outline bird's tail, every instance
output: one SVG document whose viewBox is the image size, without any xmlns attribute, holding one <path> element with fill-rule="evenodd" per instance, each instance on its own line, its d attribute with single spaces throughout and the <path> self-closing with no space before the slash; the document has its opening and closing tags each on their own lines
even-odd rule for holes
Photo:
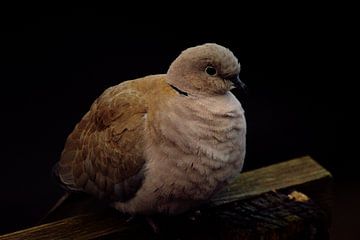
<svg viewBox="0 0 360 240">
<path fill-rule="evenodd" d="M 66 192 L 55 204 L 39 221 L 38 223 L 41 224 L 45 223 L 49 217 L 50 215 L 51 217 L 52 213 L 58 209 L 71 195 L 73 193 L 69 192 Z"/>
</svg>

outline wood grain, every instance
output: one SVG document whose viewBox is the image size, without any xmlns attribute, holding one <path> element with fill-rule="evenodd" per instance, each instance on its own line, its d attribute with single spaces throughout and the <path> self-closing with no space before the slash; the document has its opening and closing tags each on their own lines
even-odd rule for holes
<svg viewBox="0 0 360 240">
<path fill-rule="evenodd" d="M 219 205 L 233 201 L 244 199 L 274 190 L 281 190 L 289 187 L 293 187 L 323 179 L 331 179 L 331 174 L 309 156 L 303 156 L 305 157 L 298 158 L 247 172 L 242 173 L 232 184 L 213 198 L 211 202 L 215 205 Z"/>
</svg>

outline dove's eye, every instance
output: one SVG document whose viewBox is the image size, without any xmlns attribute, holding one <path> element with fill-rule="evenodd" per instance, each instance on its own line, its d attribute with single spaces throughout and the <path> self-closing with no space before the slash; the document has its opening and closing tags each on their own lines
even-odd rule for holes
<svg viewBox="0 0 360 240">
<path fill-rule="evenodd" d="M 216 75 L 217 72 L 215 68 L 211 66 L 207 66 L 205 70 L 205 71 L 208 75 L 212 76 Z"/>
</svg>

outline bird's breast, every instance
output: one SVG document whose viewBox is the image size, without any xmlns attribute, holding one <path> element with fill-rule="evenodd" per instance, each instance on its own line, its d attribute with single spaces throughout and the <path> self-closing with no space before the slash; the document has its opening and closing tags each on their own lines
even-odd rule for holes
<svg viewBox="0 0 360 240">
<path fill-rule="evenodd" d="M 161 139 L 157 143 L 148 148 L 152 159 L 162 159 L 159 161 L 155 161 L 155 165 L 160 161 L 162 166 L 167 166 L 174 176 L 184 177 L 198 186 L 206 186 L 203 192 L 209 191 L 210 192 L 216 188 L 219 182 L 224 182 L 241 171 L 245 153 L 245 144 L 246 124 L 243 110 L 238 100 L 230 93 L 226 95 L 211 97 L 182 97 L 174 98 L 162 105 L 165 109 L 157 112 L 158 124 L 155 128 L 156 139 Z"/>
<path fill-rule="evenodd" d="M 177 208 L 179 199 L 195 201 L 207 199 L 224 185 L 228 181 L 239 173 L 242 167 L 245 153 L 245 142 L 246 126 L 243 109 L 235 97 L 230 92 L 228 95 L 215 97 L 201 98 L 179 96 L 163 102 L 151 118 L 153 122 L 147 122 L 146 128 L 148 133 L 146 141 L 147 143 L 145 155 L 147 156 L 146 179 L 136 201 L 141 202 L 148 201 L 149 195 L 158 200 L 152 204 L 165 207 L 166 211 L 175 212 L 182 211 Z M 159 208 L 160 212 L 165 210 Z M 160 199 L 164 203 L 159 203 Z"/>
<path fill-rule="evenodd" d="M 168 103 L 168 110 L 159 113 L 162 119 L 160 127 L 160 134 L 170 143 L 168 147 L 173 147 L 186 154 L 193 154 L 220 162 L 236 161 L 240 152 L 244 152 L 246 125 L 244 112 L 238 100 L 229 92 L 225 95 L 208 97 L 179 97 Z"/>
</svg>

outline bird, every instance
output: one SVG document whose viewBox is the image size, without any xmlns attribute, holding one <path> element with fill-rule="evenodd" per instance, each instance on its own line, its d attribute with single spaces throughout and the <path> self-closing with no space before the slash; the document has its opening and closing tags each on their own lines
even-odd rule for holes
<svg viewBox="0 0 360 240">
<path fill-rule="evenodd" d="M 76 125 L 74 129 L 68 136 L 59 160 L 54 167 L 54 173 L 63 188 L 70 192 L 84 192 L 106 202 L 112 207 L 123 213 L 134 215 L 149 215 L 153 214 L 174 215 L 186 212 L 201 205 L 226 186 L 241 172 L 245 158 L 246 146 L 246 121 L 244 111 L 241 104 L 230 90 L 245 86 L 239 77 L 240 63 L 231 50 L 216 43 L 206 43 L 185 49 L 173 60 L 165 74 L 150 75 L 132 80 L 124 81 L 105 90 L 92 104 L 89 110 Z"/>
</svg>

